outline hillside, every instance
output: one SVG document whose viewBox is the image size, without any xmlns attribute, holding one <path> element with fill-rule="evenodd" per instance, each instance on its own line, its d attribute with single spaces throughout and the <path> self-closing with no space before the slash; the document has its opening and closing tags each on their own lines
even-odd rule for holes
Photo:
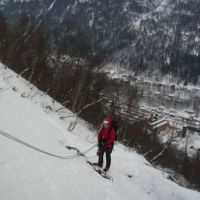
<svg viewBox="0 0 200 200">
<path fill-rule="evenodd" d="M 183 82 L 186 86 L 188 83 L 199 84 L 199 78 L 200 72 L 199 68 L 200 60 L 199 56 L 200 52 L 200 47 L 199 43 L 200 37 L 199 33 L 200 29 L 200 13 L 199 15 L 200 3 L 198 0 L 130 0 L 121 1 L 109 0 L 104 1 L 88 0 L 73 0 L 69 1 L 61 0 L 26 0 L 22 1 L 0 0 L 0 10 L 9 20 L 16 21 L 23 12 L 32 17 L 36 24 L 47 28 L 48 38 L 55 52 L 55 45 L 62 46 L 63 42 L 62 39 L 68 30 L 72 28 L 72 33 L 79 32 L 83 40 L 87 42 L 90 47 L 89 50 L 91 54 L 96 54 L 104 58 L 104 65 L 110 65 L 114 69 L 118 68 L 121 69 L 130 70 L 135 75 L 142 75 L 146 77 L 154 78 L 154 80 L 162 80 L 163 76 L 168 74 L 173 77 L 169 80 L 176 78 L 177 83 Z M 78 51 L 75 48 L 74 52 Z"/>
</svg>

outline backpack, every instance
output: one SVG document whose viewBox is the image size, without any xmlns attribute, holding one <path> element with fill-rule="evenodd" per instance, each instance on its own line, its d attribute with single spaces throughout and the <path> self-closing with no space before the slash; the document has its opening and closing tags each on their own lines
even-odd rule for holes
<svg viewBox="0 0 200 200">
<path fill-rule="evenodd" d="M 119 125 L 118 121 L 114 120 L 113 120 L 111 124 L 111 126 L 114 130 L 115 134 L 115 142 L 118 138 L 118 133 Z"/>
</svg>

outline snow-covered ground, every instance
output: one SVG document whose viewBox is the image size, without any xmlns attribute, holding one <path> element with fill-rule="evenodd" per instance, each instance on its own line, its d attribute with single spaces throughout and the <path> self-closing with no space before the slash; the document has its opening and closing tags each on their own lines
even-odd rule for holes
<svg viewBox="0 0 200 200">
<path fill-rule="evenodd" d="M 86 163 L 86 158 L 79 156 L 73 159 L 66 159 L 70 156 L 77 156 L 76 151 L 65 149 L 66 144 L 77 148 L 82 152 L 86 151 L 94 145 L 96 140 L 95 133 L 88 130 L 86 121 L 80 120 L 74 130 L 70 133 L 67 129 L 70 123 L 74 118 L 70 117 L 62 121 L 59 116 L 69 116 L 73 114 L 66 109 L 61 112 L 54 112 L 62 106 L 23 79 L 8 69 L 4 69 L 4 65 L 0 64 L 0 167 L 0 199 L 5 200 L 60 200 L 64 199 L 73 200 L 93 199 L 100 200 L 130 200 L 134 199 L 141 200 L 200 200 L 200 193 L 181 187 L 167 179 L 167 175 L 151 166 L 143 157 L 121 145 L 117 144 L 112 154 L 112 165 L 109 173 L 113 178 L 113 182 L 103 178 L 98 174 Z M 25 142 L 46 152 L 66 158 L 58 158 L 35 150 L 19 143 L 21 141 Z M 90 161 L 97 161 L 95 154 L 97 149 L 94 148 L 86 154 Z M 13 136 L 5 137 L 6 133 Z"/>
</svg>

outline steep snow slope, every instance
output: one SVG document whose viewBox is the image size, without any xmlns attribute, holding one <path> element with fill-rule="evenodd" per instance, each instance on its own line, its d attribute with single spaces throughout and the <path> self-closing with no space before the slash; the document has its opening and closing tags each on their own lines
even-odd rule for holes
<svg viewBox="0 0 200 200">
<path fill-rule="evenodd" d="M 172 182 L 166 179 L 166 175 L 150 166 L 146 160 L 135 152 L 130 151 L 120 144 L 116 145 L 112 156 L 113 160 L 112 166 L 109 173 L 113 178 L 113 182 L 104 179 L 99 175 L 88 165 L 83 157 L 78 157 L 74 159 L 60 159 L 34 150 L 23 145 L 0 134 L 0 192 L 2 200 L 20 200 L 24 199 L 29 200 L 54 200 L 69 199 L 73 200 L 84 199 L 91 200 L 95 199 L 99 200 L 120 199 L 133 200 L 131 199 L 146 200 L 189 200 L 191 199 L 196 200 L 200 199 L 200 193 L 183 188 Z M 72 112 L 65 110 L 59 113 L 54 111 L 62 106 L 52 99 L 38 90 L 27 82 L 8 69 L 4 69 L 4 65 L 0 65 L 0 133 L 5 132 L 27 143 L 50 153 L 62 156 L 69 156 L 76 155 L 75 151 L 66 149 L 65 145 L 75 146 L 83 152 L 93 146 L 96 140 L 93 133 L 87 129 L 87 124 L 81 120 L 72 133 L 67 131 L 68 126 L 73 118 L 68 118 L 64 121 L 59 119 L 59 115 L 70 116 Z M 96 147 L 86 154 L 92 162 L 98 159 L 95 157 Z"/>
</svg>

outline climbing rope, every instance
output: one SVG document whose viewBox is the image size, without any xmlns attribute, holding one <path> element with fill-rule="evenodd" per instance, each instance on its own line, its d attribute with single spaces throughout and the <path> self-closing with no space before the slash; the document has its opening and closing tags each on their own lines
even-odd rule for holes
<svg viewBox="0 0 200 200">
<path fill-rule="evenodd" d="M 6 137 L 10 139 L 23 145 L 27 147 L 35 150 L 44 154 L 46 154 L 50 156 L 59 158 L 64 159 L 72 159 L 77 158 L 81 156 L 85 156 L 85 154 L 86 154 L 90 151 L 95 147 L 96 147 L 96 144 L 92 146 L 92 147 L 87 150 L 83 152 L 79 152 L 81 151 L 77 152 L 77 154 L 76 155 L 68 156 L 62 156 L 50 153 L 41 149 L 31 145 L 11 135 L 5 132 L 0 130 L 0 133 L 1 135 Z"/>
</svg>

